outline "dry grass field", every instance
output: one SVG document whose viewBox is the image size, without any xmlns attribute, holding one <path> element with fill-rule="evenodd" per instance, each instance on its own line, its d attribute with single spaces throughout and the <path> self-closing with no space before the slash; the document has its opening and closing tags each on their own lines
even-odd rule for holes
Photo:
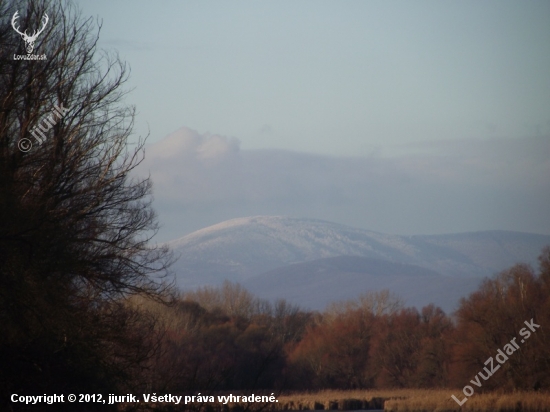
<svg viewBox="0 0 550 412">
<path fill-rule="evenodd" d="M 213 412 L 294 411 L 323 410 L 328 411 L 383 410 L 389 412 L 540 412 L 550 412 L 550 392 L 527 392 L 475 394 L 460 407 L 451 397 L 453 393 L 459 400 L 463 399 L 462 391 L 458 389 L 431 390 L 427 389 L 397 389 L 395 390 L 364 390 L 342 391 L 327 390 L 318 392 L 296 393 L 281 395 L 277 397 L 278 402 L 264 403 L 231 402 L 224 404 L 218 401 L 217 395 L 214 402 L 197 403 L 173 405 L 160 403 L 154 404 L 119 404 L 119 411 L 180 411 Z M 246 393 L 238 393 L 242 396 Z"/>
<path fill-rule="evenodd" d="M 463 399 L 462 391 L 458 389 L 433 390 L 411 389 L 403 389 L 401 390 L 379 390 L 367 391 L 363 390 L 349 391 L 325 391 L 313 393 L 299 393 L 283 395 L 278 398 L 279 402 L 273 405 L 273 410 L 346 410 L 369 409 L 383 409 L 389 412 L 448 412 L 452 411 L 509 412 L 531 411 L 536 412 L 550 411 L 550 393 L 544 392 L 519 392 L 504 394 L 491 393 L 487 394 L 475 394 L 460 407 L 451 397 L 453 393 L 459 400 Z"/>
</svg>

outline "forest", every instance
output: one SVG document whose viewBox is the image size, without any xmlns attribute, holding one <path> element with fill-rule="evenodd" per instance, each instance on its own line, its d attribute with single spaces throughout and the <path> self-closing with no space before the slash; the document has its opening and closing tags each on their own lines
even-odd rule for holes
<svg viewBox="0 0 550 412">
<path fill-rule="evenodd" d="M 155 304 L 139 298 L 132 300 L 132 305 L 156 318 L 160 349 L 157 356 L 150 361 L 150 381 L 158 391 L 193 392 L 270 389 L 287 390 L 414 388 L 444 388 L 464 386 L 481 370 L 488 378 L 479 390 L 483 392 L 498 389 L 502 391 L 549 389 L 550 348 L 547 331 L 550 324 L 550 248 L 545 248 L 540 257 L 540 269 L 536 273 L 528 266 L 519 264 L 489 279 L 484 280 L 477 291 L 464 298 L 456 312 L 449 315 L 431 304 L 419 310 L 405 305 L 388 291 L 365 293 L 355 300 L 333 303 L 323 313 L 305 311 L 282 300 L 273 304 L 256 298 L 237 284 L 227 282 L 220 288 L 208 287 L 179 295 L 170 306 Z M 522 338 L 520 332 L 532 318 L 539 326 L 492 376 L 483 372 L 484 362 L 515 337 Z"/>
</svg>

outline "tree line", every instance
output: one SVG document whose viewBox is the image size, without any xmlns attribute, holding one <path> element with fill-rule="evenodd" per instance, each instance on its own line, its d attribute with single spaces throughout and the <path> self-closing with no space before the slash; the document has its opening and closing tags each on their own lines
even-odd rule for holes
<svg viewBox="0 0 550 412">
<path fill-rule="evenodd" d="M 277 389 L 298 390 L 394 388 L 440 388 L 465 386 L 485 366 L 484 362 L 515 337 L 520 346 L 498 370 L 484 382 L 479 391 L 494 390 L 527 390 L 550 389 L 550 262 L 550 248 L 545 248 L 540 257 L 540 269 L 536 273 L 530 266 L 519 264 L 482 282 L 478 290 L 462 299 L 457 310 L 449 316 L 433 304 L 419 309 L 404 306 L 401 300 L 387 291 L 367 293 L 354 300 L 331 304 L 323 313 L 307 311 L 281 300 L 273 304 L 255 297 L 239 285 L 227 282 L 219 288 L 209 287 L 179 295 L 172 306 L 152 304 L 140 299 L 133 303 L 162 320 L 161 350 L 151 365 L 151 381 L 161 385 L 157 390 L 174 391 L 199 391 Z M 522 343 L 520 332 L 530 320 L 541 326 Z"/>
</svg>

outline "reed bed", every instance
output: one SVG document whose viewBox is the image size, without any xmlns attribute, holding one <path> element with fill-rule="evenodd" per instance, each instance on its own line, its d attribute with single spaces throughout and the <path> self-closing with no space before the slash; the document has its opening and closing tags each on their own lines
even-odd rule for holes
<svg viewBox="0 0 550 412">
<path fill-rule="evenodd" d="M 178 405 L 161 404 L 141 405 L 143 410 L 170 411 L 223 412 L 280 411 L 335 410 L 343 411 L 366 410 L 383 410 L 387 412 L 537 412 L 550 412 L 550 392 L 527 392 L 475 394 L 460 407 L 450 396 L 455 395 L 459 400 L 463 399 L 462 391 L 458 389 L 397 389 L 395 390 L 360 390 L 342 391 L 328 390 L 316 392 L 287 393 L 277 397 L 278 402 L 268 403 L 253 403 L 239 402 L 223 404 L 217 401 L 200 404 Z M 119 405 L 119 411 L 142 410 L 135 405 Z"/>
<path fill-rule="evenodd" d="M 453 412 L 457 411 L 470 412 L 550 412 L 550 392 L 525 392 L 476 394 L 461 406 L 451 399 L 451 395 L 455 394 L 459 400 L 463 399 L 462 391 L 458 389 L 431 390 L 415 389 L 399 389 L 397 390 L 378 390 L 334 391 L 330 390 L 310 393 L 296 393 L 279 396 L 279 402 L 271 405 L 267 409 L 280 411 L 289 410 L 338 410 L 383 409 L 388 412 Z"/>
<path fill-rule="evenodd" d="M 385 401 L 384 410 L 388 412 L 452 412 L 457 411 L 470 412 L 550 412 L 550 393 L 544 392 L 530 392 L 496 393 L 475 394 L 460 406 L 455 401 L 451 399 L 451 395 L 455 394 L 459 400 L 463 399 L 462 391 L 458 390 L 432 390 L 425 393 L 419 392 L 411 396 L 404 399 L 389 399 Z"/>
</svg>

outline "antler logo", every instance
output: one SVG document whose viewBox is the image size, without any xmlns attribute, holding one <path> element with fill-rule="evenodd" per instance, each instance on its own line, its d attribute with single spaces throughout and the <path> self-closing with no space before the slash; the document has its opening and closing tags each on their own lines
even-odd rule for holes
<svg viewBox="0 0 550 412">
<path fill-rule="evenodd" d="M 32 53 L 34 48 L 34 44 L 38 36 L 42 33 L 46 26 L 49 20 L 49 18 L 45 12 L 42 19 L 43 25 L 38 31 L 34 31 L 31 36 L 27 35 L 26 30 L 22 33 L 17 26 L 16 28 L 16 21 L 18 17 L 18 11 L 16 11 L 12 19 L 11 23 L 13 28 L 17 33 L 21 35 L 26 45 L 26 49 L 28 54 Z"/>
</svg>

